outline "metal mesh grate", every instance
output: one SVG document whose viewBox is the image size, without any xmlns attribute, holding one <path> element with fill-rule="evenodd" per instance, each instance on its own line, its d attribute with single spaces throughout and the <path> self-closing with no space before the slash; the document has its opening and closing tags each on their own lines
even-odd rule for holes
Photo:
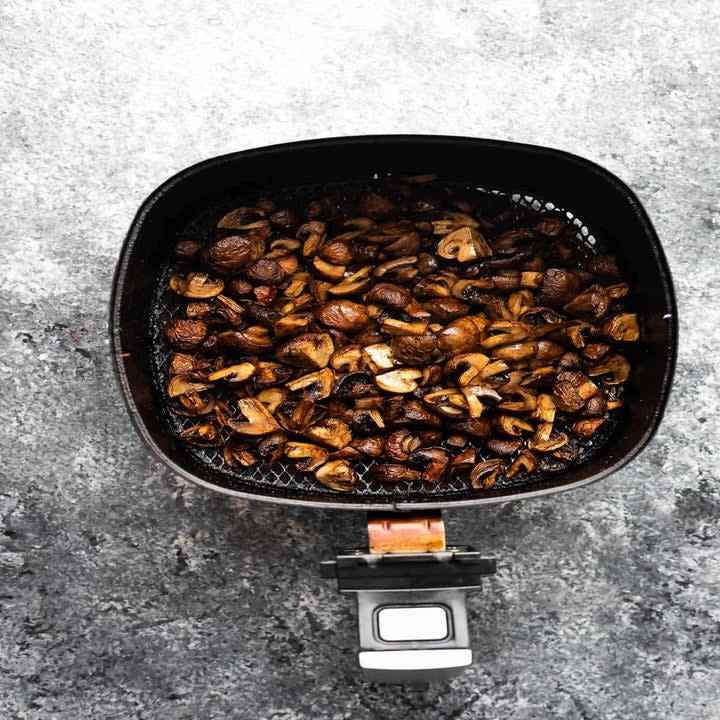
<svg viewBox="0 0 720 720">
<path fill-rule="evenodd" d="M 224 462 L 221 448 L 199 448 L 188 444 L 188 448 L 197 461 L 211 466 L 239 486 L 278 489 L 308 493 L 328 499 L 336 497 L 338 493 L 320 484 L 312 474 L 303 473 L 281 461 L 269 469 L 260 464 L 247 468 L 242 467 L 230 468 Z M 175 315 L 180 306 L 179 298 L 168 289 L 169 276 L 182 265 L 170 257 L 160 273 L 149 315 L 150 336 L 153 347 L 154 378 L 159 396 L 164 397 L 168 374 L 169 359 L 173 351 L 163 334 L 164 325 Z M 433 496 L 446 500 L 468 493 L 468 481 L 458 477 L 445 479 L 435 484 L 424 482 L 383 483 L 370 480 L 366 475 L 376 461 L 369 459 L 355 463 L 358 481 L 353 491 L 343 494 L 358 497 L 394 500 Z M 582 221 L 564 208 L 531 196 L 515 194 L 510 196 L 512 202 L 527 212 L 538 214 L 550 210 L 564 212 L 576 229 L 575 237 L 582 255 L 596 254 L 600 248 L 598 240 Z M 230 202 L 224 202 L 207 208 L 191 220 L 183 230 L 188 236 L 205 237 L 214 227 L 218 217 L 231 208 L 254 202 L 260 195 L 255 193 L 252 198 L 237 196 Z M 574 445 L 580 452 L 580 463 L 605 444 L 612 432 L 613 422 L 609 424 L 591 440 Z M 169 402 L 164 402 L 164 413 L 171 433 L 175 435 L 197 422 L 197 419 L 182 416 L 172 411 Z M 272 196 L 278 200 L 346 187 L 335 185 L 317 185 L 272 192 Z M 547 478 L 545 473 L 536 472 L 523 477 L 498 480 L 497 488 L 531 485 Z M 508 196 L 503 192 L 479 187 L 474 189 L 493 195 Z M 468 445 L 477 448 L 480 459 L 487 459 L 480 445 L 472 442 Z M 447 186 L 459 188 L 468 186 L 445 182 Z M 352 188 L 356 191 L 362 184 L 353 184 Z"/>
</svg>

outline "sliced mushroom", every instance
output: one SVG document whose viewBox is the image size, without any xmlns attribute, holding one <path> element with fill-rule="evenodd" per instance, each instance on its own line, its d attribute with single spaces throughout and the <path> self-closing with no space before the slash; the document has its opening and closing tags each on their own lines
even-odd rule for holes
<svg viewBox="0 0 720 720">
<path fill-rule="evenodd" d="M 600 380 L 607 385 L 618 385 L 625 382 L 630 376 L 630 363 L 621 355 L 612 355 L 598 365 L 594 365 L 587 371 L 590 377 L 602 376 Z"/>
<path fill-rule="evenodd" d="M 446 364 L 444 370 L 446 375 L 456 381 L 459 386 L 470 385 L 479 378 L 482 371 L 489 364 L 490 360 L 487 356 L 481 353 L 460 353 L 451 358 Z"/>
<path fill-rule="evenodd" d="M 617 341 L 631 342 L 639 340 L 640 334 L 637 315 L 633 313 L 622 313 L 609 319 L 603 327 L 603 331 L 612 338 Z"/>
<path fill-rule="evenodd" d="M 594 284 L 575 297 L 572 301 L 566 304 L 564 308 L 567 312 L 575 314 L 587 315 L 597 319 L 601 317 L 607 312 L 611 299 L 603 286 Z"/>
<path fill-rule="evenodd" d="M 372 271 L 372 266 L 366 266 L 346 277 L 339 283 L 330 287 L 328 291 L 331 295 L 340 296 L 346 296 L 356 294 L 369 285 L 370 281 L 370 275 Z"/>
<path fill-rule="evenodd" d="M 230 383 L 240 383 L 246 381 L 255 374 L 256 368 L 254 364 L 249 362 L 245 362 L 228 366 L 220 369 L 208 375 L 208 380 L 212 382 L 220 380 Z"/>
<path fill-rule="evenodd" d="M 376 283 L 366 297 L 366 301 L 398 310 L 402 310 L 408 306 L 412 299 L 412 295 L 410 291 L 405 288 L 398 285 L 387 283 Z"/>
<path fill-rule="evenodd" d="M 444 388 L 432 391 L 423 395 L 423 401 L 432 407 L 433 411 L 449 418 L 458 419 L 462 418 L 466 415 L 467 407 L 467 401 L 464 395 L 453 388 Z"/>
<path fill-rule="evenodd" d="M 345 376 L 338 381 L 335 390 L 335 396 L 342 398 L 364 398 L 375 395 L 377 390 L 372 378 L 367 372 L 353 372 Z"/>
<path fill-rule="evenodd" d="M 414 366 L 423 365 L 427 365 L 430 361 L 437 346 L 437 337 L 431 333 L 427 333 L 422 335 L 412 335 L 398 336 L 393 338 L 391 346 L 394 358 L 400 363 Z"/>
<path fill-rule="evenodd" d="M 360 345 L 348 345 L 343 348 L 334 351 L 329 361 L 330 366 L 337 371 L 346 372 L 354 372 L 360 370 L 362 357 L 362 349 Z"/>
<path fill-rule="evenodd" d="M 534 341 L 525 341 L 521 342 L 513 343 L 496 348 L 493 353 L 494 357 L 498 359 L 514 362 L 518 362 L 532 357 L 536 355 L 538 351 L 538 343 Z"/>
<path fill-rule="evenodd" d="M 422 372 L 414 368 L 400 368 L 400 369 L 381 374 L 375 377 L 376 385 L 387 392 L 402 394 L 410 393 L 417 389 L 418 385 L 418 381 L 422 376 Z"/>
<path fill-rule="evenodd" d="M 317 220 L 313 220 L 299 227 L 296 236 L 299 241 L 303 243 L 302 254 L 305 257 L 310 257 L 316 254 L 324 242 L 326 229 L 325 223 Z"/>
<path fill-rule="evenodd" d="M 450 475 L 459 474 L 467 471 L 472 467 L 476 465 L 477 459 L 477 451 L 473 448 L 468 448 L 453 457 L 450 461 L 448 468 L 448 474 Z"/>
<path fill-rule="evenodd" d="M 321 258 L 316 256 L 313 260 L 313 265 L 316 271 L 323 277 L 331 281 L 336 282 L 342 280 L 345 274 L 346 268 L 344 265 L 336 265 L 326 261 Z"/>
<path fill-rule="evenodd" d="M 216 425 L 211 421 L 206 421 L 196 425 L 192 426 L 180 432 L 180 437 L 186 440 L 192 444 L 199 447 L 219 447 L 222 443 L 222 438 Z"/>
<path fill-rule="evenodd" d="M 350 422 L 353 429 L 359 433 L 370 435 L 374 434 L 384 429 L 385 425 L 382 413 L 378 409 L 368 408 L 356 408 L 346 412 L 343 417 Z"/>
<path fill-rule="evenodd" d="M 524 432 L 532 432 L 534 428 L 528 422 L 516 417 L 508 415 L 500 415 L 494 419 L 494 423 L 497 429 L 509 436 L 514 437 L 520 436 Z"/>
<path fill-rule="evenodd" d="M 244 467 L 250 467 L 258 463 L 258 459 L 248 447 L 232 442 L 226 442 L 223 448 L 223 457 L 224 461 L 229 467 L 233 467 L 238 464 Z"/>
<path fill-rule="evenodd" d="M 246 354 L 256 354 L 261 353 L 273 347 L 273 341 L 271 335 L 265 327 L 257 326 L 251 326 L 242 330 L 229 330 L 218 334 L 218 343 L 223 347 L 229 350 Z"/>
<path fill-rule="evenodd" d="M 288 398 L 288 392 L 279 388 L 268 388 L 257 392 L 256 399 L 264 405 L 269 411 L 269 412 L 274 414 L 282 403 L 286 402 Z"/>
<path fill-rule="evenodd" d="M 527 388 L 517 386 L 515 387 L 504 388 L 502 392 L 503 396 L 503 400 L 498 406 L 499 409 L 515 413 L 521 413 L 534 411 L 537 405 L 536 392 Z M 514 401 L 506 398 L 516 398 Z"/>
<path fill-rule="evenodd" d="M 503 465 L 502 461 L 497 459 L 490 459 L 478 463 L 471 471 L 469 476 L 471 488 L 475 490 L 488 490 L 494 487 L 500 475 Z"/>
<path fill-rule="evenodd" d="M 293 392 L 298 392 L 303 391 L 303 395 L 313 400 L 320 400 L 328 397 L 332 391 L 335 379 L 333 371 L 328 368 L 304 375 L 296 379 L 286 383 L 286 387 Z"/>
<path fill-rule="evenodd" d="M 295 336 L 301 334 L 306 334 L 310 327 L 313 316 L 309 313 L 295 313 L 282 317 L 274 323 L 273 327 L 277 338 L 282 338 L 290 336 Z"/>
<path fill-rule="evenodd" d="M 196 319 L 188 319 L 174 318 L 167 323 L 164 329 L 164 333 L 166 337 L 173 346 L 183 350 L 189 350 L 194 348 L 204 341 L 207 336 L 208 326 L 204 320 Z"/>
<path fill-rule="evenodd" d="M 331 447 L 339 449 L 343 448 L 351 442 L 352 438 L 352 434 L 349 426 L 344 422 L 336 418 L 329 418 L 323 424 L 314 426 L 307 429 L 305 433 L 308 437 Z"/>
<path fill-rule="evenodd" d="M 326 449 L 313 444 L 307 443 L 295 442 L 291 441 L 286 443 L 285 448 L 285 454 L 288 458 L 296 461 L 295 465 L 299 470 L 306 471 L 313 471 L 327 461 L 329 453 Z"/>
<path fill-rule="evenodd" d="M 394 356 L 392 348 L 385 343 L 376 343 L 367 346 L 362 349 L 362 354 L 363 362 L 371 372 L 376 373 L 391 369 L 394 365 Z"/>
<path fill-rule="evenodd" d="M 177 375 L 171 378 L 169 383 L 167 392 L 169 397 L 174 398 L 189 393 L 199 393 L 211 389 L 213 386 L 212 382 L 207 383 L 193 382 L 186 376 Z"/>
<path fill-rule="evenodd" d="M 528 474 L 534 472 L 537 468 L 537 459 L 529 450 L 523 450 L 511 464 L 506 472 L 506 476 L 509 480 L 516 475 L 521 473 Z"/>
<path fill-rule="evenodd" d="M 572 430 L 578 437 L 585 438 L 591 438 L 608 420 L 604 418 L 589 418 L 578 421 L 572 425 Z"/>
<path fill-rule="evenodd" d="M 270 434 L 280 429 L 280 427 L 272 415 L 260 401 L 254 398 L 242 398 L 237 400 L 237 405 L 239 410 L 246 419 L 246 422 L 239 422 L 233 419 L 228 419 L 227 426 L 234 432 L 244 435 L 257 436 Z"/>
<path fill-rule="evenodd" d="M 381 331 L 387 335 L 393 336 L 424 335 L 428 328 L 428 322 L 423 320 L 413 320 L 409 322 L 390 318 L 386 318 L 381 325 Z"/>
<path fill-rule="evenodd" d="M 400 462 L 403 462 L 407 460 L 411 453 L 419 448 L 422 443 L 418 437 L 406 429 L 401 429 L 393 432 L 388 436 L 385 442 L 385 452 L 390 459 Z"/>
<path fill-rule="evenodd" d="M 316 479 L 323 485 L 331 489 L 344 492 L 349 491 L 353 489 L 357 481 L 355 473 L 350 462 L 346 459 L 330 460 L 319 467 L 315 472 Z"/>
<path fill-rule="evenodd" d="M 375 465 L 368 471 L 368 479 L 385 483 L 404 482 L 412 482 L 417 481 L 420 477 L 420 472 L 407 467 L 406 465 L 400 464 L 385 463 Z"/>
<path fill-rule="evenodd" d="M 587 400 L 598 392 L 598 388 L 584 373 L 577 371 L 563 371 L 558 374 L 553 387 L 553 394 L 559 399 L 562 404 L 563 408 L 573 412 L 581 409 Z"/>
<path fill-rule="evenodd" d="M 492 250 L 480 232 L 470 227 L 463 227 L 447 234 L 438 244 L 437 249 L 438 255 L 446 259 L 461 262 L 467 262 L 492 255 Z"/>
<path fill-rule="evenodd" d="M 256 373 L 254 377 L 254 383 L 259 387 L 271 387 L 285 382 L 291 378 L 294 373 L 293 369 L 278 363 L 263 360 L 259 360 L 254 363 L 256 366 Z"/>
<path fill-rule="evenodd" d="M 502 457 L 509 457 L 516 453 L 522 446 L 522 441 L 518 439 L 493 439 L 486 442 L 487 448 L 493 453 Z"/>
<path fill-rule="evenodd" d="M 215 409 L 216 403 L 215 398 L 211 397 L 205 399 L 195 392 L 188 392 L 177 397 L 180 407 L 173 408 L 176 413 L 186 416 L 199 416 L 209 414 Z"/>
<path fill-rule="evenodd" d="M 438 334 L 438 346 L 441 351 L 450 356 L 471 352 L 479 347 L 481 339 L 481 335 L 476 324 L 469 317 L 463 317 L 452 321 L 441 331 Z"/>
<path fill-rule="evenodd" d="M 196 299 L 205 299 L 214 297 L 220 294 L 223 290 L 224 286 L 224 282 L 219 279 L 211 278 L 207 273 L 195 272 L 190 272 L 186 276 L 176 275 L 172 276 L 169 283 L 171 289 L 176 293 L 185 297 Z"/>
<path fill-rule="evenodd" d="M 299 335 L 287 341 L 278 347 L 275 353 L 275 357 L 282 362 L 297 366 L 320 369 L 326 367 L 335 348 L 331 336 L 327 333 L 309 333 Z"/>
<path fill-rule="evenodd" d="M 420 479 L 434 484 L 440 481 L 449 463 L 449 457 L 447 452 L 440 448 L 420 448 L 412 453 L 407 460 L 414 465 L 419 465 L 423 467 Z"/>
<path fill-rule="evenodd" d="M 379 436 L 372 437 L 360 437 L 353 440 L 351 446 L 369 457 L 378 458 L 383 454 L 385 442 L 383 437 Z"/>
<path fill-rule="evenodd" d="M 352 301 L 351 300 L 333 300 L 325 303 L 319 310 L 317 314 L 318 320 L 324 324 L 347 333 L 357 333 L 364 329 L 370 321 L 370 317 L 366 307 Z"/>
<path fill-rule="evenodd" d="M 233 275 L 238 273 L 249 263 L 261 258 L 265 251 L 265 243 L 263 239 L 246 234 L 223 237 L 213 241 L 204 248 L 201 254 L 203 261 L 212 269 L 222 275 Z"/>
</svg>

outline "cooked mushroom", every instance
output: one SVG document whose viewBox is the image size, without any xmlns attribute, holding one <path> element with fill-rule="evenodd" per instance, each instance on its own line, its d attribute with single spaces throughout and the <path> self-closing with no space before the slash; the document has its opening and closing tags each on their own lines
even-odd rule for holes
<svg viewBox="0 0 720 720">
<path fill-rule="evenodd" d="M 516 417 L 508 415 L 500 415 L 495 418 L 495 426 L 502 432 L 510 436 L 515 437 L 520 436 L 524 432 L 532 432 L 534 428 L 528 422 Z"/>
<path fill-rule="evenodd" d="M 580 281 L 574 273 L 568 270 L 552 268 L 545 271 L 541 287 L 537 299 L 539 305 L 549 305 L 552 307 L 560 306 L 570 302 L 576 295 L 580 287 Z"/>
<path fill-rule="evenodd" d="M 406 429 L 401 429 L 393 432 L 388 436 L 385 442 L 385 451 L 388 457 L 395 461 L 402 462 L 406 461 L 412 452 L 419 448 L 422 443 L 419 438 Z"/>
<path fill-rule="evenodd" d="M 220 380 L 230 383 L 240 383 L 246 381 L 255 374 L 256 370 L 255 365 L 249 362 L 245 362 L 228 366 L 220 369 L 208 375 L 208 381 L 213 382 Z"/>
<path fill-rule="evenodd" d="M 344 459 L 329 461 L 319 467 L 315 472 L 316 479 L 323 485 L 334 490 L 346 492 L 352 490 L 356 482 L 356 476 L 350 462 Z"/>
<path fill-rule="evenodd" d="M 291 459 L 296 460 L 295 465 L 299 470 L 306 471 L 311 471 L 316 469 L 327 461 L 329 453 L 326 449 L 309 443 L 293 442 L 286 442 L 285 449 L 285 455 Z"/>
<path fill-rule="evenodd" d="M 462 353 L 467 353 L 477 349 L 481 340 L 481 335 L 476 324 L 469 317 L 461 317 L 450 322 L 443 330 L 438 333 L 438 348 L 449 356 L 453 356 Z"/>
<path fill-rule="evenodd" d="M 331 336 L 327 333 L 310 333 L 299 335 L 287 341 L 278 347 L 275 353 L 275 357 L 282 362 L 302 367 L 315 368 L 321 368 L 326 367 L 334 350 L 334 346 Z"/>
<path fill-rule="evenodd" d="M 412 295 L 409 290 L 399 285 L 387 283 L 376 283 L 365 298 L 367 302 L 385 306 L 397 310 L 401 310 L 407 307 L 410 303 L 412 299 Z"/>
<path fill-rule="evenodd" d="M 188 428 L 180 432 L 180 437 L 199 447 L 217 447 L 222 444 L 222 440 L 218 427 L 211 421 L 206 421 Z"/>
<path fill-rule="evenodd" d="M 446 417 L 457 419 L 464 417 L 466 415 L 467 401 L 464 395 L 453 388 L 443 388 L 426 393 L 423 397 L 423 401 L 432 407 L 434 411 Z"/>
<path fill-rule="evenodd" d="M 519 473 L 529 473 L 534 472 L 537 468 L 537 459 L 529 450 L 523 450 L 511 464 L 506 472 L 506 476 L 509 480 Z"/>
<path fill-rule="evenodd" d="M 372 378 L 368 373 L 362 372 L 353 372 L 341 378 L 338 382 L 335 389 L 335 394 L 340 398 L 363 398 L 375 395 L 377 390 Z"/>
<path fill-rule="evenodd" d="M 572 425 L 572 431 L 578 436 L 582 438 L 591 438 L 603 425 L 607 423 L 607 419 L 603 418 L 589 418 L 578 421 Z"/>
<path fill-rule="evenodd" d="M 487 490 L 494 487 L 499 477 L 503 465 L 501 460 L 495 459 L 490 459 L 479 463 L 471 470 L 469 478 L 472 489 L 477 490 Z"/>
<path fill-rule="evenodd" d="M 414 368 L 402 368 L 375 376 L 375 381 L 378 386 L 387 392 L 402 394 L 410 393 L 417 389 L 418 385 L 417 380 L 422 377 L 422 372 Z"/>
<path fill-rule="evenodd" d="M 224 282 L 219 279 L 212 278 L 207 273 L 193 272 L 189 272 L 186 276 L 174 275 L 170 278 L 169 286 L 176 293 L 185 297 L 195 299 L 205 299 L 214 297 L 220 294 L 223 290 L 224 286 Z"/>
<path fill-rule="evenodd" d="M 415 335 L 397 336 L 393 338 L 391 345 L 393 357 L 400 363 L 407 365 L 417 366 L 425 365 L 430 362 L 432 356 L 437 346 L 437 337 L 431 333 L 427 333 L 422 335 Z"/>
<path fill-rule="evenodd" d="M 299 241 L 303 243 L 302 252 L 303 256 L 308 257 L 315 255 L 322 245 L 325 239 L 326 226 L 324 222 L 313 220 L 299 227 L 296 236 Z"/>
<path fill-rule="evenodd" d="M 420 477 L 420 472 L 409 468 L 405 465 L 399 464 L 386 463 L 375 465 L 368 471 L 368 479 L 385 483 L 404 482 L 402 481 L 410 482 L 417 481 Z"/>
<path fill-rule="evenodd" d="M 516 453 L 522 446 L 522 441 L 518 439 L 492 439 L 486 441 L 487 448 L 493 453 L 502 457 L 509 457 Z"/>
<path fill-rule="evenodd" d="M 633 313 L 622 313 L 609 319 L 603 327 L 603 331 L 613 339 L 617 341 L 633 342 L 639 340 L 640 334 L 637 315 Z"/>
<path fill-rule="evenodd" d="M 239 422 L 233 419 L 228 419 L 227 426 L 234 432 L 244 435 L 256 436 L 269 434 L 281 429 L 274 417 L 260 401 L 254 398 L 242 398 L 237 400 L 237 405 L 239 410 L 246 419 L 246 422 Z"/>
<path fill-rule="evenodd" d="M 209 243 L 203 250 L 201 254 L 203 261 L 213 270 L 224 275 L 233 275 L 239 272 L 249 263 L 261 258 L 265 250 L 265 244 L 262 239 L 245 234 L 222 237 Z"/>
<path fill-rule="evenodd" d="M 164 329 L 164 334 L 171 344 L 179 349 L 188 350 L 192 349 L 199 345 L 206 338 L 208 326 L 204 320 L 196 319 L 188 319 L 174 318 L 167 323 Z"/>
<path fill-rule="evenodd" d="M 351 431 L 347 423 L 335 418 L 329 418 L 323 424 L 314 426 L 307 429 L 305 433 L 308 437 L 331 447 L 340 449 L 349 444 L 352 439 Z"/>
<path fill-rule="evenodd" d="M 273 347 L 273 341 L 271 335 L 265 327 L 255 326 L 251 326 L 241 330 L 228 330 L 218 334 L 217 338 L 220 345 L 229 350 L 246 354 L 256 354 L 261 353 Z"/>
<path fill-rule="evenodd" d="M 591 367 L 587 371 L 589 376 L 593 377 L 602 376 L 601 381 L 608 385 L 615 385 L 626 382 L 630 374 L 630 363 L 621 355 L 617 354 L 611 356 L 599 364 Z"/>
<path fill-rule="evenodd" d="M 442 477 L 449 462 L 449 457 L 447 452 L 440 448 L 421 448 L 411 453 L 408 460 L 411 464 L 423 466 L 423 468 L 420 479 L 432 483 L 437 483 Z"/>
<path fill-rule="evenodd" d="M 438 244 L 437 251 L 438 255 L 446 259 L 461 262 L 466 262 L 492 255 L 492 250 L 481 233 L 470 227 L 462 227 L 446 235 Z"/>
<path fill-rule="evenodd" d="M 607 312 L 611 299 L 603 286 L 594 284 L 575 297 L 571 302 L 567 303 L 564 307 L 565 311 L 575 314 L 588 315 L 596 319 L 600 318 Z"/>
<path fill-rule="evenodd" d="M 564 371 L 558 374 L 553 389 L 553 393 L 560 401 L 565 409 L 572 411 L 576 411 L 583 407 L 586 401 L 598 392 L 597 386 L 585 375 L 581 372 L 577 371 Z"/>
<path fill-rule="evenodd" d="M 448 471 L 450 475 L 458 474 L 467 471 L 477 463 L 477 451 L 473 448 L 469 448 L 456 455 L 451 459 L 448 467 Z"/>
<path fill-rule="evenodd" d="M 371 372 L 376 373 L 391 369 L 394 365 L 394 357 L 392 348 L 385 343 L 376 343 L 365 346 L 362 350 L 362 361 Z"/>
<path fill-rule="evenodd" d="M 359 292 L 370 284 L 370 274 L 372 270 L 372 266 L 366 266 L 344 278 L 341 282 L 329 288 L 328 292 L 333 295 L 342 296 L 352 295 Z"/>
<path fill-rule="evenodd" d="M 257 458 L 250 449 L 231 441 L 227 441 L 223 447 L 223 457 L 224 461 L 229 467 L 233 467 L 238 464 L 244 467 L 250 467 L 258 462 Z"/>
<path fill-rule="evenodd" d="M 324 324 L 347 333 L 356 333 L 362 330 L 366 327 L 370 320 L 368 312 L 365 306 L 359 304 L 348 300 L 332 300 L 324 304 L 319 310 L 317 314 L 318 320 Z"/>
<path fill-rule="evenodd" d="M 298 392 L 302 391 L 303 395 L 313 400 L 320 400 L 328 397 L 332 391 L 335 379 L 333 371 L 328 368 L 304 375 L 296 379 L 286 383 L 286 387 L 293 392 Z"/>
</svg>

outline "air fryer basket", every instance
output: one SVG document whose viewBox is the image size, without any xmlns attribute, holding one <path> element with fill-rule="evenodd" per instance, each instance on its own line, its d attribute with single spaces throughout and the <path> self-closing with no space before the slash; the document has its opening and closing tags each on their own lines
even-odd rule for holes
<svg viewBox="0 0 720 720">
<path fill-rule="evenodd" d="M 145 202 L 131 228 L 117 272 L 113 303 L 112 327 L 118 372 L 133 419 L 152 449 L 181 475 L 224 492 L 279 501 L 367 508 L 411 508 L 489 502 L 550 492 L 588 482 L 615 470 L 639 451 L 655 430 L 667 397 L 675 350 L 675 313 L 669 275 L 656 235 L 633 194 L 612 175 L 586 161 L 557 151 L 505 143 L 464 139 L 393 136 L 328 140 L 279 146 L 221 157 L 195 166 L 166 182 Z M 171 265 L 170 250 L 179 230 L 205 234 L 223 212 L 265 194 L 274 195 L 301 185 L 308 189 L 347 183 L 360 184 L 379 176 L 413 172 L 436 172 L 444 182 L 512 195 L 513 201 L 533 210 L 562 209 L 577 227 L 576 239 L 584 252 L 595 253 L 599 248 L 616 254 L 623 273 L 633 288 L 643 328 L 643 341 L 630 355 L 633 371 L 624 412 L 596 443 L 592 456 L 585 463 L 554 475 L 534 475 L 522 482 L 507 481 L 489 492 L 472 491 L 463 480 L 447 480 L 435 485 L 373 483 L 363 478 L 369 464 L 361 469 L 359 486 L 350 493 L 339 494 L 320 485 L 313 477 L 286 466 L 228 469 L 218 450 L 193 448 L 176 437 L 187 421 L 169 410 L 163 390 L 167 381 L 167 361 L 169 350 L 161 331 L 177 305 L 166 287 Z"/>
</svg>

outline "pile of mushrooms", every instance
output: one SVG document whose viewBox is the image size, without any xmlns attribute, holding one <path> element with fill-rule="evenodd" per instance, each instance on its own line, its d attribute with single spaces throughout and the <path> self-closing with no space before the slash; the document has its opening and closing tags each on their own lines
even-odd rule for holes
<svg viewBox="0 0 720 720">
<path fill-rule="evenodd" d="M 574 227 L 563 212 L 532 212 L 501 196 L 468 189 L 451 189 L 430 175 L 380 180 L 372 190 L 358 187 L 281 203 L 266 198 L 223 215 L 208 238 L 181 237 L 175 247 L 178 262 L 169 286 L 184 302 L 163 330 L 174 351 L 169 362 L 167 392 L 176 413 L 196 419 L 180 436 L 195 446 L 221 448 L 227 466 L 288 463 L 333 490 L 349 491 L 357 484 L 357 462 L 375 460 L 366 477 L 371 481 L 431 483 L 461 477 L 475 490 L 489 490 L 500 480 L 562 470 L 573 464 L 622 403 L 622 389 L 631 369 L 622 347 L 640 338 L 637 315 L 627 308 L 628 285 L 622 281 L 615 259 L 604 254 L 586 258 L 577 252 Z"/>
</svg>

